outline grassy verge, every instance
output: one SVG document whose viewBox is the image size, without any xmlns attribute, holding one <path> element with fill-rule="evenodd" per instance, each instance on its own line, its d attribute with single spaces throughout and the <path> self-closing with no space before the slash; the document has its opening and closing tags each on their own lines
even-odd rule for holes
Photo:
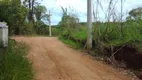
<svg viewBox="0 0 142 80">
<path fill-rule="evenodd" d="M 8 48 L 2 49 L 1 48 L 0 57 L 0 80 L 33 80 L 33 72 L 31 64 L 27 59 L 25 56 L 26 56 L 27 50 L 27 46 L 23 43 L 18 43 L 13 40 L 9 40 L 9 44 Z"/>
<path fill-rule="evenodd" d="M 66 44 L 75 49 L 82 49 L 82 47 L 82 46 L 84 46 L 79 43 L 77 43 L 70 39 L 65 39 L 61 36 L 57 37 L 59 38 L 59 40 Z"/>
</svg>

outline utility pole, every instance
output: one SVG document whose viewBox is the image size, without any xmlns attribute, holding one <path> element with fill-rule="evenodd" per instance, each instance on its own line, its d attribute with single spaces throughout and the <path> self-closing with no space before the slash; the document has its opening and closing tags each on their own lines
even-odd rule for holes
<svg viewBox="0 0 142 80">
<path fill-rule="evenodd" d="M 92 0 L 87 0 L 87 48 L 88 50 L 92 49 Z"/>
<path fill-rule="evenodd" d="M 123 10 L 123 0 L 121 0 L 121 24 L 122 22 L 123 12 L 122 14 Z M 122 27 L 122 26 L 121 25 L 121 27 Z"/>
<path fill-rule="evenodd" d="M 123 0 L 121 0 L 121 25 L 120 23 L 121 27 L 121 33 L 123 37 Z"/>
<path fill-rule="evenodd" d="M 49 36 L 52 36 L 51 25 L 51 14 L 49 9 Z"/>
</svg>

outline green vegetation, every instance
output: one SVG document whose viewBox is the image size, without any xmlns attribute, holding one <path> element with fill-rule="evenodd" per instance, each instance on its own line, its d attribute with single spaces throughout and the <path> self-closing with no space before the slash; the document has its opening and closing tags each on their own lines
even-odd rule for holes
<svg viewBox="0 0 142 80">
<path fill-rule="evenodd" d="M 70 39 L 65 39 L 61 36 L 59 36 L 59 40 L 60 40 L 66 44 L 67 44 L 71 47 L 75 49 L 79 49 L 82 48 L 83 45 L 79 44 L 81 43 L 76 43 L 76 42 Z"/>
<path fill-rule="evenodd" d="M 1 50 L 2 52 L 0 54 L 0 80 L 33 80 L 33 72 L 31 64 L 27 59 L 26 56 L 28 50 L 26 49 L 28 49 L 26 45 L 23 43 L 18 43 L 13 40 L 9 40 L 9 44 L 8 48 L 3 49 L 5 50 Z"/>
<path fill-rule="evenodd" d="M 99 22 L 97 18 L 98 16 L 97 12 L 99 12 L 99 10 L 98 9 L 102 8 L 101 3 L 97 1 L 96 6 L 101 7 L 93 11 L 93 16 L 94 14 L 95 21 L 93 24 L 93 28 L 92 32 L 93 36 L 93 48 L 91 52 L 95 52 L 90 54 L 97 56 L 101 56 L 106 57 L 107 60 L 109 58 L 110 63 L 116 63 L 116 61 L 118 61 L 125 62 L 128 66 L 126 67 L 128 67 L 140 70 L 142 69 L 142 63 L 141 65 L 142 59 L 142 9 L 141 7 L 134 9 L 129 12 L 129 16 L 127 16 L 126 21 L 123 22 L 121 19 L 123 18 L 121 12 L 121 17 L 118 17 L 118 14 L 116 14 L 115 9 L 115 5 L 113 0 L 110 0 L 108 7 L 108 11 L 105 16 L 106 18 L 106 22 Z M 43 22 L 44 21 L 50 22 L 49 15 L 46 8 L 35 0 L 0 0 L 0 21 L 4 21 L 8 24 L 9 28 L 9 34 L 12 35 L 42 35 L 47 36 L 49 33 L 49 29 L 48 25 Z M 25 51 L 27 51 L 25 46 L 23 46 L 24 44 L 14 42 L 13 40 L 10 40 L 9 45 L 10 46 L 6 49 L 1 51 L 0 58 L 0 80 L 32 80 L 33 73 L 31 68 L 31 64 L 28 61 L 25 56 L 26 56 Z M 75 11 L 73 11 L 66 8 L 61 7 L 63 13 L 62 16 L 61 20 L 57 26 L 52 26 L 52 35 L 58 35 L 60 40 L 76 49 L 81 49 L 86 48 L 87 33 L 87 29 L 85 21 L 80 23 L 76 13 L 71 13 Z M 113 17 L 112 21 L 111 22 L 111 17 Z"/>
<path fill-rule="evenodd" d="M 83 40 L 83 43 L 87 40 L 86 39 L 86 28 L 81 26 L 78 22 L 78 17 L 77 19 L 76 15 L 72 14 L 69 14 L 67 8 L 63 8 L 62 6 L 63 15 L 61 20 L 58 25 L 58 27 L 59 39 L 65 43 L 70 45 L 71 46 L 76 49 L 83 48 L 84 46 L 85 45 L 82 45 L 82 43 L 79 42 Z"/>
<path fill-rule="evenodd" d="M 58 36 L 59 35 L 61 31 L 60 31 L 59 27 L 56 26 L 52 26 L 52 36 Z"/>
<path fill-rule="evenodd" d="M 92 35 L 93 33 L 93 47 L 92 51 L 89 51 L 90 54 L 94 56 L 102 57 L 104 58 L 103 60 L 111 64 L 115 64 L 118 66 L 120 66 L 119 62 L 124 62 L 127 66 L 129 68 L 136 70 L 141 70 L 142 68 L 141 62 L 142 60 L 142 23 L 141 14 L 138 12 L 134 9 L 134 10 L 130 11 L 129 15 L 126 19 L 126 21 L 121 23 L 122 22 L 94 22 L 92 26 L 93 26 Z M 60 29 L 59 38 L 60 40 L 74 48 L 79 49 L 81 49 L 86 48 L 87 32 L 87 30 L 85 24 L 87 23 L 80 23 L 76 20 L 79 19 L 74 15 L 76 14 L 69 13 L 67 9 L 63 9 L 62 7 L 63 13 L 63 15 L 58 27 L 59 31 Z M 142 10 L 138 8 L 138 10 L 139 10 L 141 11 Z M 137 14 L 138 13 L 138 16 L 136 16 Z M 132 13 L 133 11 L 133 15 Z M 73 15 L 70 15 L 71 14 Z"/>
<path fill-rule="evenodd" d="M 87 34 L 87 30 L 86 27 L 82 27 L 84 26 L 80 27 L 81 28 L 77 31 L 75 31 L 71 33 L 71 37 L 75 39 L 75 40 L 79 40 L 86 41 L 87 36 L 86 32 Z"/>
<path fill-rule="evenodd" d="M 48 21 L 49 23 L 49 16 L 47 13 L 46 15 L 47 11 L 47 10 L 45 6 L 41 5 L 37 0 L 21 0 L 23 1 L 19 0 L 0 0 L 0 21 L 3 22 L 3 21 L 6 22 L 9 27 L 9 35 L 37 35 L 35 34 L 40 35 L 48 35 L 49 33 L 48 29 L 48 25 L 44 23 L 44 21 Z"/>
</svg>

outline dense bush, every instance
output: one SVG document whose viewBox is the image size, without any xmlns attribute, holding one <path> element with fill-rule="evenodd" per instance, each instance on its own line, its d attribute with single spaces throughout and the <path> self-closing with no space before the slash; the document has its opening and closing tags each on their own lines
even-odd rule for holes
<svg viewBox="0 0 142 80">
<path fill-rule="evenodd" d="M 35 33 L 35 27 L 33 23 L 29 22 L 30 23 L 24 23 L 24 25 L 20 27 L 20 31 L 18 35 L 34 35 Z"/>
<path fill-rule="evenodd" d="M 19 34 L 21 30 L 20 31 L 20 27 L 24 25 L 25 16 L 25 12 L 27 12 L 26 8 L 25 8 L 21 5 L 21 1 L 19 0 L 1 0 L 0 3 L 0 21 L 4 21 L 7 22 L 7 23 L 9 26 L 10 31 L 9 29 L 10 34 L 13 34 L 11 33 L 15 34 Z"/>
<path fill-rule="evenodd" d="M 43 6 L 37 3 L 39 5 L 34 5 L 34 8 L 31 14 L 31 9 L 28 9 L 30 8 L 26 6 L 29 4 L 27 0 L 24 0 L 24 4 L 23 1 L 19 0 L 0 0 L 0 21 L 2 21 L 6 22 L 9 27 L 9 35 L 31 35 L 36 34 L 36 33 L 40 35 L 47 34 L 48 34 L 48 29 L 47 25 L 43 22 L 41 21 L 47 21 L 49 16 L 46 13 L 47 10 L 46 10 L 45 6 Z M 35 19 L 31 19 L 34 17 L 33 14 L 34 16 L 35 14 Z M 33 4 L 35 3 L 34 1 Z"/>
<path fill-rule="evenodd" d="M 60 31 L 61 32 L 59 28 L 60 27 L 55 26 L 54 28 L 52 25 L 52 36 L 56 36 L 60 35 Z"/>
<path fill-rule="evenodd" d="M 36 34 L 41 35 L 48 35 L 49 33 L 49 28 L 45 23 L 41 21 L 37 21 L 35 24 Z"/>
</svg>

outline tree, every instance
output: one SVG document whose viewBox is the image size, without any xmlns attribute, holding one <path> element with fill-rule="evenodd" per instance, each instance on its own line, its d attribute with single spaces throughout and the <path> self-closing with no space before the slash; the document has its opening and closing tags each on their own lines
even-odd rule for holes
<svg viewBox="0 0 142 80">
<path fill-rule="evenodd" d="M 80 24 L 78 23 L 78 19 L 76 15 L 76 14 L 73 13 L 73 11 L 69 12 L 68 13 L 68 9 L 66 8 L 61 7 L 63 13 L 62 16 L 61 20 L 58 25 L 59 25 L 59 29 L 61 30 L 61 34 L 65 39 L 69 39 L 71 34 L 75 31 L 79 30 Z"/>
<path fill-rule="evenodd" d="M 64 29 L 68 30 L 67 29 L 71 31 L 77 28 L 78 26 L 79 28 L 78 23 L 78 18 L 77 17 L 74 13 L 70 12 L 70 14 L 67 9 L 68 8 L 65 8 L 61 7 L 61 8 L 63 12 L 62 17 L 60 23 L 59 21 L 60 28 Z"/>
<path fill-rule="evenodd" d="M 135 20 L 138 19 L 142 19 L 142 7 L 137 7 L 139 8 L 133 9 L 129 12 L 129 16 L 131 16 L 128 18 L 132 17 L 130 18 Z"/>
<path fill-rule="evenodd" d="M 43 19 L 44 21 L 48 21 L 49 24 L 49 32 L 51 37 L 51 26 L 50 26 L 50 13 L 49 14 L 46 13 L 47 11 L 46 7 L 42 5 L 40 5 L 39 4 L 34 7 L 34 13 L 36 17 L 36 28 L 37 28 L 38 33 L 40 33 L 41 34 L 42 32 L 40 32 L 40 31 L 45 31 L 45 30 L 43 30 L 43 27 L 45 24 L 44 24 Z M 45 26 L 44 29 L 45 29 Z M 41 28 L 42 28 L 42 29 Z M 40 30 L 40 31 L 39 30 Z"/>
<path fill-rule="evenodd" d="M 23 27 L 25 20 L 25 14 L 26 10 L 21 4 L 21 0 L 1 0 L 0 3 L 0 21 L 4 21 L 8 23 L 10 31 L 9 29 L 10 34 L 11 33 L 16 34 L 20 34 L 20 30 L 22 25 Z"/>
<path fill-rule="evenodd" d="M 48 17 L 47 13 L 46 15 L 47 10 L 45 6 L 40 5 L 36 5 L 38 6 L 35 6 L 35 11 L 34 12 L 37 20 L 40 21 L 42 20 L 40 19 L 44 19 Z"/>
</svg>

